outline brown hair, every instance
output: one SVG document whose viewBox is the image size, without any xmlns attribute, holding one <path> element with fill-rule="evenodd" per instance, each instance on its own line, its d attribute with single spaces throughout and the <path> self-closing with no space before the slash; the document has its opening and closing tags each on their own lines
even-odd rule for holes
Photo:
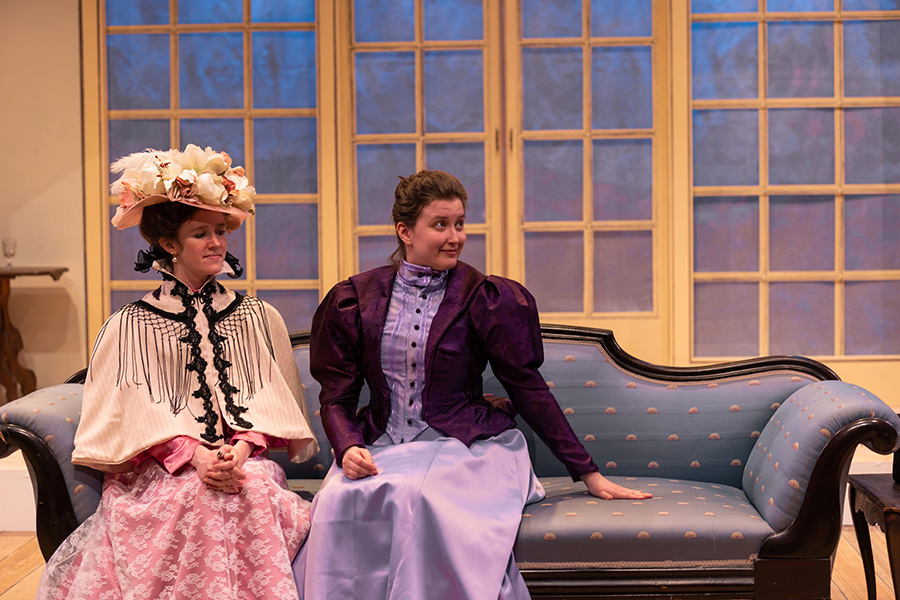
<svg viewBox="0 0 900 600">
<path fill-rule="evenodd" d="M 392 218 L 395 228 L 398 223 L 403 223 L 412 228 L 426 205 L 435 200 L 450 200 L 458 198 L 462 203 L 463 209 L 467 211 L 467 193 L 461 182 L 454 176 L 446 172 L 434 170 L 422 170 L 417 173 L 404 178 L 400 177 L 400 182 L 395 191 L 395 200 L 392 210 Z M 390 261 L 395 265 L 399 264 L 406 256 L 406 246 L 397 234 L 398 248 L 390 255 Z"/>
<path fill-rule="evenodd" d="M 170 254 L 160 244 L 161 239 L 177 240 L 178 232 L 182 224 L 192 219 L 198 208 L 179 202 L 163 202 L 143 208 L 139 229 L 142 236 L 152 247 L 162 252 L 171 258 Z"/>
</svg>

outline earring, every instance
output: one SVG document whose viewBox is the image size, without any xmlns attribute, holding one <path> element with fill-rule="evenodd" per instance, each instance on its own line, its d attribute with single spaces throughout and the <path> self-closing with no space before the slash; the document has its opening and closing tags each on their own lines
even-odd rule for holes
<svg viewBox="0 0 900 600">
<path fill-rule="evenodd" d="M 172 260 L 173 264 L 178 262 L 178 258 L 177 256 L 173 256 Z"/>
</svg>

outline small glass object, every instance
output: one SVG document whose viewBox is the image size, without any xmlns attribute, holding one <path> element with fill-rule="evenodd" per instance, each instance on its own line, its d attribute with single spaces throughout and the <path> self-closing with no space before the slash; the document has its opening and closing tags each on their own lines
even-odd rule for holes
<svg viewBox="0 0 900 600">
<path fill-rule="evenodd" d="M 3 255 L 7 260 L 5 268 L 10 269 L 13 267 L 11 259 L 15 256 L 16 250 L 16 239 L 10 238 L 6 238 L 2 240 L 2 245 Z"/>
</svg>

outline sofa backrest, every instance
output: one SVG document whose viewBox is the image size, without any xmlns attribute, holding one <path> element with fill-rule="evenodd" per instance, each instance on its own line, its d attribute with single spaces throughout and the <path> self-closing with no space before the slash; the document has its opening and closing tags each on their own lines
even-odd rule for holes
<svg viewBox="0 0 900 600">
<path fill-rule="evenodd" d="M 772 357 L 699 368 L 664 368 L 644 363 L 620 350 L 610 331 L 569 327 L 547 326 L 543 327 L 545 358 L 541 371 L 573 429 L 605 475 L 650 476 L 714 482 L 739 487 L 747 459 L 760 434 L 777 408 L 795 391 L 812 382 L 835 375 L 818 363 L 795 357 Z M 311 418 L 321 449 L 315 459 L 302 465 L 285 465 L 289 478 L 323 478 L 333 459 L 318 413 L 320 385 L 309 375 L 309 354 L 305 336 L 295 338 L 295 354 Z M 525 434 L 535 471 L 541 477 L 566 475 L 566 471 L 526 423 L 519 418 L 519 427 Z M 485 393 L 508 396 L 489 366 L 483 376 Z M 368 402 L 368 389 L 364 387 L 360 407 Z"/>
</svg>

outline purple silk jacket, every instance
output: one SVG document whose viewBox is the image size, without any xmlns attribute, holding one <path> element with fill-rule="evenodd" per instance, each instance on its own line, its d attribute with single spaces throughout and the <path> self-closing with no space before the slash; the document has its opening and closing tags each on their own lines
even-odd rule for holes
<svg viewBox="0 0 900 600">
<path fill-rule="evenodd" d="M 521 285 L 509 279 L 485 275 L 461 261 L 448 274 L 447 290 L 429 331 L 425 356 L 425 384 L 422 391 L 423 420 L 436 429 L 469 445 L 475 440 L 487 438 L 515 427 L 515 420 L 508 412 L 493 406 L 483 398 L 482 375 L 488 362 L 509 395 L 512 405 L 575 478 L 599 470 L 576 436 L 538 370 L 543 361 L 543 347 L 536 304 L 530 293 Z M 370 444 L 384 433 L 391 408 L 390 391 L 380 363 L 381 340 L 396 271 L 391 265 L 361 273 L 335 285 L 317 309 L 312 322 L 310 348 L 311 375 L 321 384 L 320 402 L 323 427 L 338 460 L 349 447 Z M 370 403 L 357 412 L 360 390 L 365 380 L 371 392 Z"/>
</svg>

